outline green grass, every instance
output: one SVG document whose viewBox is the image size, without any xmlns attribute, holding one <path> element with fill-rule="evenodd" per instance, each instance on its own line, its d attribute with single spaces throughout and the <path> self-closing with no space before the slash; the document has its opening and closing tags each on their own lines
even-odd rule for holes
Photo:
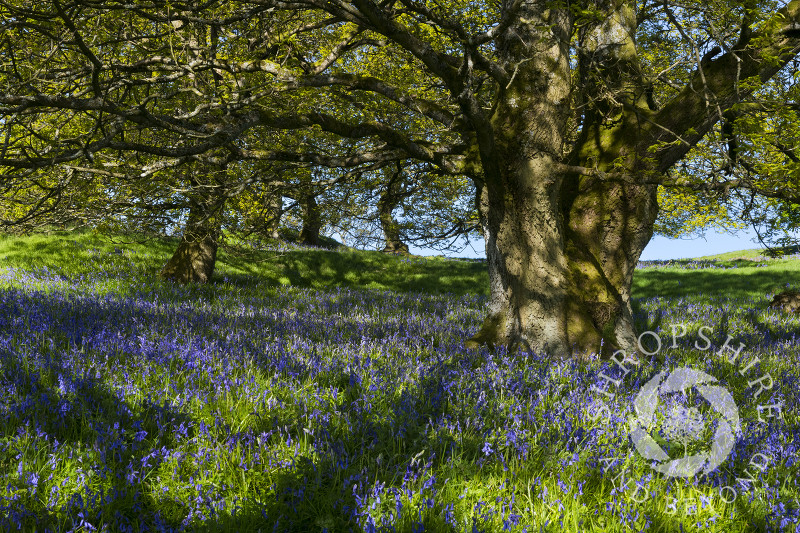
<svg viewBox="0 0 800 533">
<path fill-rule="evenodd" d="M 0 239 L 0 269 L 17 268 L 35 275 L 5 276 L 1 295 L 9 302 L 21 302 L 0 326 L 15 354 L 0 369 L 0 385 L 14 384 L 19 402 L 0 397 L 0 412 L 15 413 L 0 421 L 0 497 L 15 497 L 60 531 L 74 526 L 73 495 L 87 489 L 135 488 L 143 499 L 128 493 L 94 514 L 93 524 L 112 523 L 117 510 L 137 524 L 137 504 L 143 517 L 158 511 L 174 524 L 186 520 L 192 531 L 258 531 L 265 521 L 261 512 L 294 520 L 291 531 L 344 531 L 350 526 L 336 502 L 341 498 L 354 506 L 356 491 L 376 518 L 392 511 L 397 503 L 391 489 L 403 486 L 401 502 L 408 511 L 396 530 L 411 531 L 418 515 L 430 531 L 451 531 L 444 519 L 447 504 L 463 524 L 472 519 L 480 531 L 499 531 L 512 509 L 537 531 L 724 531 L 763 531 L 767 510 L 759 501 L 724 504 L 711 487 L 653 478 L 647 484 L 653 496 L 641 506 L 613 491 L 610 478 L 598 469 L 599 450 L 585 446 L 587 432 L 601 430 L 607 454 L 629 447 L 625 420 L 591 422 L 587 403 L 598 371 L 616 370 L 597 361 L 577 366 L 463 350 L 463 340 L 480 322 L 487 282 L 484 262 L 391 256 L 354 250 L 222 251 L 214 284 L 178 288 L 156 276 L 177 243 L 171 239 L 125 244 L 90 233 L 56 233 Z M 786 398 L 795 402 L 798 319 L 765 309 L 768 294 L 786 283 L 798 285 L 797 260 L 742 262 L 730 259 L 718 261 L 682 261 L 638 270 L 635 280 L 636 313 L 639 329 L 668 329 L 669 324 L 686 323 L 695 337 L 699 325 L 708 324 L 747 343 L 781 383 Z M 751 424 L 757 413 L 746 392 L 748 379 L 706 352 L 682 348 L 668 354 L 671 363 L 707 369 L 738 394 L 743 417 Z M 623 418 L 639 385 L 658 369 L 644 364 L 622 382 L 610 404 Z M 787 485 L 765 499 L 772 503 L 798 497 L 788 482 L 794 474 L 781 463 L 768 471 L 770 483 L 785 478 Z M 219 516 L 187 518 L 190 509 L 211 507 L 234 498 L 242 505 L 237 517 L 218 505 Z M 45 406 L 60 399 L 73 401 L 72 416 L 58 419 Z M 174 454 L 153 467 L 140 468 L 148 454 L 165 448 Z M 211 356 L 201 365 L 179 355 L 188 344 Z M 263 440 L 229 449 L 225 444 L 247 430 Z M 641 459 L 630 466 L 633 479 L 647 480 L 653 471 Z M 522 457 L 508 439 L 507 429 L 513 427 L 530 451 Z M 673 513 L 666 507 L 672 495 L 698 510 Z M 39 476 L 38 493 L 26 481 L 35 471 Z M 103 458 L 100 452 L 119 450 L 122 459 Z M 786 423 L 796 429 L 797 414 L 787 411 Z M 28 430 L 39 423 L 49 439 Z M 410 468 L 416 476 L 406 483 L 403 474 Z M 195 503 L 205 493 L 213 504 Z M 206 433 L 196 430 L 200 421 L 211 429 Z M 340 452 L 348 461 L 335 463 Z"/>
<path fill-rule="evenodd" d="M 488 295 L 488 278 L 485 261 L 431 257 L 390 255 L 375 251 L 363 251 L 345 248 L 334 251 L 315 249 L 289 249 L 285 251 L 260 251 L 238 247 L 222 247 L 218 257 L 214 281 L 256 279 L 277 286 L 290 286 L 306 288 L 357 287 L 393 291 Z M 800 287 L 800 259 L 760 259 L 761 250 L 745 250 L 694 259 L 653 262 L 658 266 L 639 268 L 634 276 L 633 297 L 637 299 L 657 297 L 690 297 L 707 295 L 768 300 L 771 295 L 789 287 Z M 90 257 L 91 262 L 115 263 L 119 269 L 139 269 L 156 276 L 177 245 L 177 239 L 152 239 L 142 242 L 120 237 L 113 238 L 89 232 L 55 232 L 51 234 L 0 238 L 0 258 L 4 265 L 22 268 L 52 267 L 68 277 L 86 272 L 87 249 L 95 251 Z"/>
<path fill-rule="evenodd" d="M 686 268 L 686 264 L 678 264 L 671 266 L 648 267 L 637 270 L 634 276 L 633 298 L 672 297 L 719 296 L 733 298 L 749 298 L 767 301 L 777 292 L 800 286 L 800 259 L 775 259 L 756 263 L 749 261 L 709 261 L 700 268 Z"/>
<path fill-rule="evenodd" d="M 753 248 L 755 249 L 750 249 L 727 252 L 725 253 L 715 254 L 693 258 L 696 260 L 707 260 L 728 261 L 742 259 L 747 259 L 752 260 L 761 259 L 768 257 L 765 249 Z"/>
<path fill-rule="evenodd" d="M 464 294 L 488 294 L 488 276 L 484 261 L 438 257 L 405 256 L 344 248 L 334 251 L 321 249 L 290 247 L 283 251 L 267 251 L 236 247 L 222 247 L 218 255 L 214 281 L 255 279 L 276 286 L 290 286 L 306 288 L 357 287 L 390 291 Z M 68 277 L 86 272 L 87 249 L 93 251 L 90 261 L 115 264 L 121 271 L 128 265 L 156 276 L 177 246 L 177 239 L 153 239 L 140 243 L 131 238 L 113 238 L 89 232 L 55 232 L 51 234 L 0 238 L 0 259 L 4 265 L 22 268 L 54 268 Z"/>
<path fill-rule="evenodd" d="M 759 260 L 765 258 L 769 258 L 773 257 L 768 250 L 761 248 L 755 248 L 705 256 L 695 258 L 701 260 L 733 260 L 740 259 Z M 794 255 L 800 253 L 800 246 L 790 246 L 775 249 L 776 257 L 787 256 Z"/>
</svg>

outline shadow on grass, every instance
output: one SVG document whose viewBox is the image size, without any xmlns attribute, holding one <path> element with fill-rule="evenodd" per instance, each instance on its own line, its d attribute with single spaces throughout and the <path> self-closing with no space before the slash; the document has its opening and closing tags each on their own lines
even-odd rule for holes
<svg viewBox="0 0 800 533">
<path fill-rule="evenodd" d="M 366 499 L 373 485 L 399 486 L 406 475 L 415 480 L 408 489 L 418 491 L 428 473 L 444 471 L 456 458 L 461 461 L 462 476 L 479 479 L 485 475 L 478 464 L 485 434 L 469 431 L 458 445 L 451 439 L 432 437 L 426 433 L 428 423 L 452 414 L 447 392 L 451 376 L 473 371 L 475 360 L 439 360 L 423 367 L 418 388 L 389 395 L 380 417 L 371 411 L 370 392 L 350 367 L 355 361 L 340 361 L 320 371 L 312 357 L 292 360 L 288 371 L 279 355 L 262 351 L 252 358 L 264 375 L 282 375 L 291 372 L 298 383 L 313 383 L 339 391 L 330 421 L 322 417 L 311 433 L 305 432 L 308 426 L 305 393 L 293 390 L 292 411 L 255 413 L 259 421 L 248 426 L 249 439 L 242 454 L 258 453 L 257 438 L 265 438 L 270 450 L 289 449 L 302 439 L 309 439 L 314 450 L 310 456 L 296 454 L 277 466 L 262 464 L 260 472 L 238 470 L 235 475 L 249 478 L 250 487 L 235 511 L 211 512 L 190 529 L 200 531 L 359 531 L 356 513 L 375 501 Z M 174 451 L 181 424 L 200 432 L 200 421 L 185 411 L 150 401 L 133 407 L 83 368 L 72 369 L 82 376 L 67 388 L 76 405 L 61 416 L 58 407 L 63 401 L 57 374 L 68 372 L 57 353 L 29 355 L 43 363 L 39 369 L 24 363 L 21 351 L 9 344 L 0 353 L 4 359 L 2 380 L 16 384 L 18 410 L 4 420 L 9 426 L 2 437 L 42 425 L 44 432 L 71 446 L 81 444 L 96 448 L 106 459 L 108 491 L 122 495 L 88 510 L 88 517 L 111 523 L 124 519 L 144 530 L 157 530 L 157 521 L 176 530 L 196 503 L 153 496 L 159 487 L 128 470 L 128 464 L 138 465 L 161 450 Z M 143 308 L 141 300 L 101 301 L 87 297 L 61 298 L 55 294 L 30 293 L 0 289 L 0 340 L 6 341 L 23 330 L 30 338 L 43 339 L 55 334 L 78 360 L 88 354 L 120 359 L 122 353 L 102 353 L 102 346 L 89 341 L 101 334 L 111 338 L 136 334 L 125 329 L 124 318 L 143 325 L 172 320 L 168 308 Z M 442 517 L 441 503 L 418 515 L 404 517 L 395 531 L 410 532 L 421 524 L 427 532 L 455 530 Z M 186 304 L 179 312 L 190 324 L 211 324 L 215 317 Z M 555 471 L 547 453 L 535 453 L 523 467 L 530 472 Z M 276 317 L 259 317 L 246 325 L 249 331 L 280 330 Z M 299 314 L 295 320 L 309 322 L 304 330 L 326 332 L 325 318 Z M 169 362 L 146 354 L 134 361 L 140 367 L 162 365 Z M 58 518 L 44 515 L 27 517 L 42 529 Z M 539 441 L 546 451 L 569 437 L 553 433 L 550 441 Z M 62 511 L 75 523 L 83 509 L 76 504 Z M 588 486 L 602 499 L 610 494 L 599 481 Z M 214 444 L 223 447 L 234 434 L 229 427 Z M 670 519 L 662 516 L 660 524 L 664 531 L 676 530 Z M 336 327 L 357 329 L 354 321 L 343 321 Z M 144 429 L 148 437 L 140 441 L 135 436 Z M 514 394 L 535 394 L 535 390 L 520 390 Z M 383 384 L 396 390 L 398 383 Z M 32 344 L 38 350 L 45 344 Z"/>
<path fill-rule="evenodd" d="M 475 294 L 488 294 L 488 277 L 484 260 L 448 260 L 436 257 L 400 256 L 378 252 L 340 249 L 330 250 L 313 248 L 283 251 L 245 251 L 230 247 L 220 249 L 212 285 L 221 283 L 225 279 L 236 284 L 251 284 L 254 277 L 276 286 L 288 285 L 316 289 L 335 287 L 367 288 L 405 292 L 451 293 L 456 295 Z M 136 236 L 105 236 L 82 232 L 57 232 L 50 234 L 21 237 L 7 237 L 0 239 L 0 253 L 4 266 L 18 266 L 22 268 L 45 266 L 70 275 L 90 273 L 93 263 L 86 259 L 115 255 L 116 250 L 125 250 L 127 260 L 138 264 L 146 261 L 143 266 L 147 275 L 155 277 L 177 247 L 178 239 L 165 237 L 144 239 Z M 144 259 L 143 253 L 151 254 Z"/>
<path fill-rule="evenodd" d="M 22 354 L 9 340 L 8 322 L 0 321 L 0 386 L 11 396 L 6 398 L 7 410 L 0 411 L 1 440 L 7 445 L 0 453 L 0 464 L 6 473 L 5 483 L 16 487 L 17 497 L 4 510 L 6 515 L 0 518 L 0 526 L 16 530 L 19 525 L 23 530 L 62 531 L 80 527 L 84 521 L 94 524 L 116 524 L 115 530 L 150 530 L 167 521 L 161 504 L 153 498 L 144 478 L 147 464 L 156 465 L 163 460 L 158 453 L 174 439 L 174 426 L 194 427 L 192 420 L 166 403 L 160 404 L 148 399 L 133 406 L 107 387 L 93 369 L 70 368 L 61 353 Z M 26 445 L 36 454 L 48 452 L 53 461 L 71 461 L 73 450 L 98 456 L 103 464 L 91 488 L 79 487 L 81 481 L 68 476 L 66 488 L 55 486 L 45 493 L 36 490 L 46 483 L 44 465 L 39 465 L 37 480 L 25 467 L 29 459 L 23 447 L 14 460 L 11 445 L 14 436 L 35 438 Z M 44 307 L 75 314 L 70 302 L 61 306 L 43 303 L 41 298 L 3 290 L 0 305 L 6 318 L 15 318 L 9 311 L 9 300 L 15 300 L 16 310 L 24 310 L 32 316 L 42 312 Z M 79 477 L 89 469 L 90 464 L 73 463 Z M 69 339 L 72 351 L 79 350 L 80 334 Z M 56 508 L 42 503 L 55 497 L 63 502 Z M 109 504 L 98 506 L 92 504 L 98 500 Z M 16 471 L 17 475 L 13 480 L 7 476 Z"/>
<path fill-rule="evenodd" d="M 151 351 L 133 357 L 114 348 L 110 354 L 99 339 L 129 337 L 131 352 L 142 332 L 128 329 L 129 324 L 163 324 L 166 309 L 142 307 L 142 300 L 110 300 L 0 289 L 1 384 L 14 396 L 4 417 L 0 439 L 39 432 L 49 442 L 59 441 L 62 451 L 91 450 L 101 458 L 99 492 L 73 486 L 67 503 L 53 508 L 32 496 L 23 479 L 4 478 L 18 484 L 23 498 L 16 503 L 15 516 L 27 529 L 67 530 L 85 520 L 95 525 L 106 524 L 113 530 L 137 530 L 180 529 L 182 521 L 199 507 L 206 510 L 205 518 L 197 518 L 190 531 L 360 531 L 357 511 L 364 511 L 373 484 L 396 486 L 409 475 L 412 490 L 418 490 L 425 477 L 449 464 L 456 445 L 452 437 L 436 439 L 427 434 L 428 421 L 440 419 L 448 410 L 447 386 L 453 375 L 473 370 L 474 361 L 440 361 L 424 367 L 416 389 L 390 394 L 380 414 L 372 412 L 371 392 L 349 366 L 357 362 L 337 361 L 319 371 L 311 361 L 292 360 L 290 366 L 275 353 L 255 353 L 254 362 L 266 375 L 296 375 L 302 382 L 312 380 L 338 391 L 337 405 L 330 414 L 346 413 L 348 422 L 319 421 L 308 434 L 304 396 L 298 392 L 291 410 L 261 411 L 245 430 L 247 439 L 240 439 L 243 457 L 289 449 L 302 439 L 311 441 L 312 455 L 301 454 L 255 470 L 234 471 L 235 477 L 249 478 L 250 490 L 233 494 L 245 497 L 218 513 L 201 502 L 178 500 L 160 492 L 160 485 L 145 473 L 182 447 L 180 443 L 200 432 L 201 421 L 184 408 L 174 407 L 167 397 L 162 405 L 153 400 L 131 404 L 122 392 L 110 389 L 104 377 L 121 366 L 132 374 L 130 383 L 137 383 L 133 369 L 170 365 L 168 354 Z M 428 531 L 451 531 L 438 506 L 421 511 L 408 509 L 395 531 L 412 532 L 421 525 Z M 483 473 L 475 463 L 482 455 L 483 435 L 477 431 L 464 435 L 457 449 L 465 476 L 478 477 Z M 213 316 L 184 305 L 180 312 L 190 324 L 209 324 Z M 225 446 L 238 434 L 228 427 L 206 446 Z M 2 460 L 5 472 L 14 472 L 8 456 Z M 307 324 L 307 330 L 324 330 L 320 323 Z M 359 330 L 356 323 L 344 322 L 341 327 Z M 270 329 L 274 317 L 260 325 Z M 297 320 L 313 320 L 313 315 L 300 316 Z M 48 349 L 48 339 L 56 340 Z"/>
<path fill-rule="evenodd" d="M 637 270 L 634 276 L 633 298 L 674 297 L 688 297 L 721 295 L 732 298 L 766 298 L 768 294 L 785 290 L 787 285 L 796 286 L 800 285 L 800 270 L 775 267 L 771 268 L 749 268 L 725 270 L 721 269 L 684 270 L 656 269 Z"/>
<path fill-rule="evenodd" d="M 305 288 L 355 287 L 407 292 L 450 293 L 458 295 L 471 294 L 488 294 L 488 276 L 485 263 L 478 261 L 449 260 L 414 256 L 405 257 L 366 251 L 333 251 L 310 249 L 271 253 L 265 251 L 261 261 L 250 258 L 225 255 L 220 258 L 219 263 L 226 265 L 215 274 L 217 279 L 223 276 L 235 281 L 238 274 L 265 278 L 275 285 L 289 285 Z"/>
<path fill-rule="evenodd" d="M 79 526 L 82 521 L 111 525 L 113 530 L 138 530 L 179 529 L 195 503 L 159 497 L 158 487 L 144 474 L 173 453 L 181 436 L 180 426 L 188 428 L 184 435 L 191 438 L 201 424 L 197 418 L 165 401 L 161 404 L 151 400 L 130 404 L 121 391 L 111 390 L 103 377 L 112 369 L 100 363 L 104 359 L 118 369 L 126 354 L 104 352 L 100 338 L 130 337 L 134 347 L 138 332 L 126 329 L 128 322 L 143 324 L 158 322 L 167 311 L 143 308 L 137 300 L 110 301 L 4 289 L 0 291 L 0 382 L 13 396 L 3 411 L 0 440 L 24 435 L 59 443 L 60 450 L 91 451 L 100 457 L 100 480 L 95 479 L 92 490 L 70 485 L 67 503 L 49 507 L 37 498 L 22 473 L 14 479 L 11 455 L 0 454 L 0 463 L 7 474 L 3 482 L 15 484 L 23 497 L 7 509 L 9 518 L 0 525 L 41 530 L 64 530 Z M 314 459 L 301 455 L 268 476 L 271 484 L 255 484 L 237 510 L 233 513 L 208 511 L 206 519 L 189 529 L 204 531 L 344 531 L 360 529 L 355 519 L 359 499 L 366 496 L 367 485 L 378 479 L 390 485 L 407 472 L 409 460 L 425 450 L 426 443 L 420 439 L 426 421 L 440 416 L 443 411 L 443 368 L 425 375 L 422 395 L 402 394 L 387 408 L 390 421 L 370 417 L 367 393 L 349 369 L 341 365 L 330 368 L 325 375 L 312 376 L 340 390 L 340 410 L 354 415 L 353 425 L 325 427 L 313 436 L 306 438 L 300 410 L 273 416 L 266 414 L 248 428 L 252 449 L 242 453 L 256 453 L 255 436 L 266 438 L 276 448 L 304 438 L 314 439 Z M 128 362 L 128 370 L 169 365 L 163 354 L 155 353 Z M 261 353 L 256 362 L 266 373 L 275 374 L 282 363 L 269 353 Z M 181 312 L 191 323 L 207 324 L 211 315 L 184 308 Z M 440 531 L 444 525 L 436 515 L 425 515 L 421 523 Z M 311 370 L 305 363 L 298 361 L 289 371 L 300 374 Z M 234 433 L 228 427 L 227 434 L 217 437 L 217 445 L 223 446 Z M 477 456 L 480 443 L 476 439 L 470 445 Z M 404 428 L 402 438 L 397 439 L 397 426 Z M 447 459 L 439 456 L 434 467 Z"/>
</svg>

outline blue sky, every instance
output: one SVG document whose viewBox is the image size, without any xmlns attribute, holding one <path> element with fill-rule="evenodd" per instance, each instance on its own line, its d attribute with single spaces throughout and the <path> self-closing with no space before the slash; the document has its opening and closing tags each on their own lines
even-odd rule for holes
<svg viewBox="0 0 800 533">
<path fill-rule="evenodd" d="M 685 239 L 672 239 L 658 236 L 654 237 L 643 252 L 642 260 L 656 260 L 688 258 L 762 247 L 754 241 L 755 235 L 752 231 L 743 231 L 733 234 L 708 231 L 705 238 Z M 483 242 L 477 240 L 459 254 L 445 254 L 449 256 L 474 258 L 479 257 L 485 257 Z M 410 251 L 415 254 L 422 255 L 437 255 L 441 252 L 417 248 L 412 246 Z"/>
<path fill-rule="evenodd" d="M 709 231 L 704 238 L 686 239 L 671 239 L 659 236 L 654 237 L 645 249 L 642 255 L 642 260 L 677 259 L 697 257 L 747 249 L 763 248 L 758 242 L 754 242 L 757 235 L 751 230 L 738 232 L 737 234 L 723 233 Z"/>
</svg>

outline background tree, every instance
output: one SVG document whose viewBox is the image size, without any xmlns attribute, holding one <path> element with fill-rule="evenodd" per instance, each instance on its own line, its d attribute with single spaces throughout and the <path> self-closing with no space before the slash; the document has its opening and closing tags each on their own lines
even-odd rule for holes
<svg viewBox="0 0 800 533">
<path fill-rule="evenodd" d="M 338 199 L 335 212 L 329 219 L 334 232 L 345 235 L 345 239 L 357 246 L 392 252 L 408 250 L 408 244 L 426 248 L 451 251 L 456 250 L 471 236 L 476 237 L 478 224 L 474 198 L 474 185 L 467 177 L 440 173 L 435 167 L 411 162 L 392 162 L 362 176 L 360 180 L 349 184 L 345 189 L 334 193 Z"/>
<path fill-rule="evenodd" d="M 216 258 L 222 231 L 222 222 L 226 199 L 225 190 L 225 168 L 215 169 L 207 167 L 188 166 L 186 182 L 189 184 L 187 197 L 189 204 L 188 214 L 178 247 L 161 272 L 162 277 L 183 283 L 190 282 L 207 282 L 211 279 L 216 263 Z"/>
<path fill-rule="evenodd" d="M 404 171 L 402 164 L 398 163 L 394 168 L 384 168 L 384 183 L 379 193 L 379 197 L 376 207 L 384 241 L 383 252 L 409 254 L 409 246 L 402 240 L 400 224 L 394 217 L 394 211 L 400 207 L 401 203 L 411 195 L 408 182 L 408 178 Z"/>
</svg>

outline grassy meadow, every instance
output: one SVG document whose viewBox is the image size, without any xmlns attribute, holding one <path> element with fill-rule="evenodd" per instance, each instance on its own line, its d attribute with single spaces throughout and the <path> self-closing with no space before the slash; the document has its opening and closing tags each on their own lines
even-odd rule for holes
<svg viewBox="0 0 800 533">
<path fill-rule="evenodd" d="M 589 363 L 555 362 L 537 354 L 465 350 L 463 341 L 479 327 L 486 301 L 487 275 L 482 261 L 396 256 L 344 249 L 335 251 L 281 245 L 266 249 L 241 248 L 221 251 L 213 284 L 182 287 L 157 278 L 175 242 L 121 242 L 84 232 L 0 238 L 0 531 L 72 531 L 455 532 L 800 531 L 800 420 L 800 317 L 766 309 L 773 293 L 800 286 L 800 258 L 766 259 L 755 253 L 681 261 L 642 263 L 634 281 L 634 311 L 639 331 L 653 330 L 664 342 L 657 357 L 619 364 L 595 359 Z M 637 394 L 654 376 L 686 366 L 713 375 L 735 401 L 740 422 L 726 460 L 713 471 L 685 478 L 658 474 L 631 444 L 630 430 Z M 653 437 L 674 457 L 701 449 L 714 424 L 704 426 L 686 405 L 698 398 L 670 394 L 654 416 Z M 688 417 L 692 431 L 667 425 L 675 412 Z M 733 363 L 723 345 L 745 345 Z M 674 340 L 669 336 L 676 324 L 684 324 L 687 334 Z M 694 347 L 704 333 L 711 348 Z M 668 444 L 676 436 L 684 440 L 681 449 Z"/>
</svg>

